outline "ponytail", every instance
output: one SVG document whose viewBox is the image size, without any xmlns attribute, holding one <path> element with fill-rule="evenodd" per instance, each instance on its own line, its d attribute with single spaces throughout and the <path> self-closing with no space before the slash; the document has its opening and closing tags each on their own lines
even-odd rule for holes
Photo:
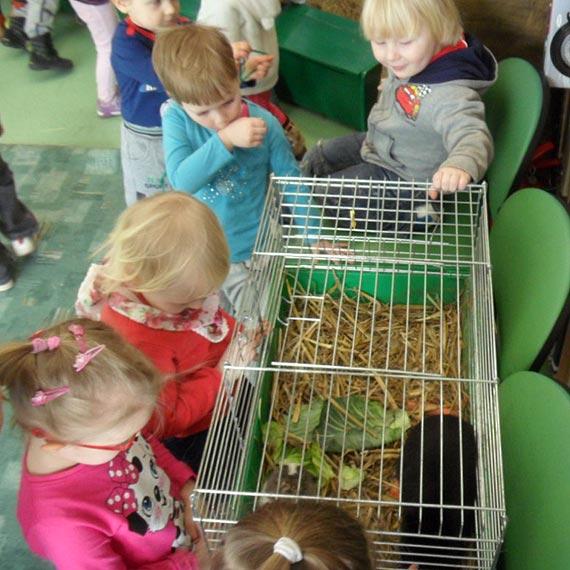
<svg viewBox="0 0 570 570">
<path fill-rule="evenodd" d="M 328 502 L 279 500 L 268 503 L 241 521 L 227 533 L 222 552 L 213 559 L 212 570 L 288 570 L 293 567 L 297 570 L 372 570 L 368 544 L 364 531 L 360 524 L 345 511 Z"/>
</svg>

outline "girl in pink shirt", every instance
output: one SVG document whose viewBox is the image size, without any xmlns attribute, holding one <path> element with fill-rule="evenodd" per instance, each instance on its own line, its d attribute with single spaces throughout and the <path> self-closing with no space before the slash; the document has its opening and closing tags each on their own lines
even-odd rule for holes
<svg viewBox="0 0 570 570">
<path fill-rule="evenodd" d="M 199 532 L 190 519 L 189 497 L 196 476 L 190 468 L 177 460 L 150 434 L 141 432 L 153 412 L 163 377 L 146 357 L 105 324 L 76 318 L 52 327 L 33 336 L 31 341 L 0 346 L 0 380 L 9 396 L 16 422 L 26 431 L 28 439 L 23 462 L 17 514 L 25 538 L 33 552 L 55 564 L 58 570 L 198 569 L 198 557 L 192 550 L 193 542 L 199 545 Z"/>
</svg>

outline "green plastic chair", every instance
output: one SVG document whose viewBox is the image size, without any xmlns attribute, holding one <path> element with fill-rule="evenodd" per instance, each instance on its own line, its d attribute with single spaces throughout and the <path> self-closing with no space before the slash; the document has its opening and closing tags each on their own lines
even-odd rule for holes
<svg viewBox="0 0 570 570">
<path fill-rule="evenodd" d="M 499 387 L 500 416 L 506 504 L 508 521 L 503 552 L 503 570 L 567 570 L 570 566 L 570 539 L 568 531 L 570 510 L 570 394 L 553 380 L 538 373 L 526 371 L 509 376 Z"/>
<path fill-rule="evenodd" d="M 493 289 L 498 330 L 498 352 L 499 378 L 504 379 L 516 372 L 527 370 L 539 370 L 559 335 L 568 315 L 570 286 L 570 218 L 565 208 L 557 198 L 540 189 L 522 189 L 510 196 L 499 211 L 490 234 Z"/>
<path fill-rule="evenodd" d="M 547 114 L 549 92 L 541 75 L 532 65 L 524 59 L 514 57 L 499 61 L 498 81 L 483 95 L 487 123 L 494 139 L 495 151 L 494 159 L 487 172 L 489 211 L 493 219 L 506 198 L 516 189 L 518 183 L 530 161 L 538 143 Z"/>
</svg>

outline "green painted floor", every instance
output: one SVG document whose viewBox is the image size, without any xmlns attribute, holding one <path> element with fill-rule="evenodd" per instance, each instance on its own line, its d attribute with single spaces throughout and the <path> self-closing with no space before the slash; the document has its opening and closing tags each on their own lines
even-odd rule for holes
<svg viewBox="0 0 570 570">
<path fill-rule="evenodd" d="M 15 288 L 0 294 L 0 341 L 20 340 L 52 321 L 68 318 L 72 313 L 76 290 L 90 261 L 90 255 L 104 239 L 124 205 L 118 147 L 121 118 L 103 120 L 97 117 L 94 72 L 95 51 L 86 28 L 79 24 L 71 13 L 59 14 L 54 34 L 56 46 L 62 55 L 73 59 L 76 68 L 70 74 L 30 71 L 27 66 L 28 58 L 24 52 L 0 46 L 0 116 L 6 132 L 0 140 L 0 152 L 14 172 L 20 197 L 35 213 L 42 225 L 37 253 L 18 262 Z M 19 431 L 10 427 L 8 406 L 4 407 L 4 428 L 0 435 L 2 458 L 0 465 L 0 567 L 4 570 L 42 570 L 53 567 L 30 554 L 21 534 L 15 515 L 23 439 Z M 304 132 L 309 146 L 317 140 L 351 132 L 350 128 L 288 104 L 286 110 Z M 8 13 L 9 3 L 1 0 L 4 13 Z"/>
</svg>

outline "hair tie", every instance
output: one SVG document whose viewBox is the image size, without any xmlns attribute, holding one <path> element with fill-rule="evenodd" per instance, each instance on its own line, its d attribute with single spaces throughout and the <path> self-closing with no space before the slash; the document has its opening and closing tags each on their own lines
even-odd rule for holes
<svg viewBox="0 0 570 570">
<path fill-rule="evenodd" d="M 303 560 L 303 555 L 300 547 L 297 542 L 287 537 L 282 537 L 274 543 L 273 549 L 273 553 L 279 554 L 289 561 L 292 565 Z"/>
</svg>

